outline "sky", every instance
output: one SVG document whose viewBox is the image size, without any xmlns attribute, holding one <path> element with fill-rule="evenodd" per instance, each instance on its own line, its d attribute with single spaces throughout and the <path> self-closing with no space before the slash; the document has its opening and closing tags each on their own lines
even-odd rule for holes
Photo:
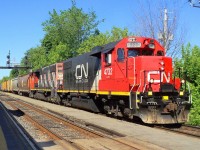
<svg viewBox="0 0 200 150">
<path fill-rule="evenodd" d="M 25 52 L 31 48 L 39 46 L 41 41 L 44 36 L 43 28 L 41 24 L 45 21 L 49 19 L 49 13 L 54 9 L 59 12 L 61 10 L 68 10 L 71 6 L 71 0 L 0 0 L 0 17 L 1 21 L 0 26 L 0 66 L 6 66 L 6 57 L 10 49 L 11 55 L 11 63 L 19 63 L 24 55 Z M 95 12 L 97 16 L 97 20 L 105 19 L 105 21 L 98 26 L 99 30 L 102 32 L 110 31 L 112 28 L 114 26 L 122 28 L 128 28 L 130 32 L 136 31 L 134 24 L 135 19 L 134 16 L 135 12 L 138 12 L 139 4 L 141 0 L 80 0 L 76 0 L 76 4 L 78 8 L 82 8 L 84 12 L 96 11 Z M 180 0 L 179 3 L 181 12 L 179 18 L 180 22 L 184 24 L 187 28 L 186 45 L 189 41 L 193 45 L 200 46 L 200 8 L 191 7 L 187 0 Z M 9 76 L 11 70 L 4 70 L 0 69 L 0 80 L 5 76 Z M 175 0 L 155 0 L 154 2 L 157 3 L 164 1 L 168 6 Z"/>
</svg>

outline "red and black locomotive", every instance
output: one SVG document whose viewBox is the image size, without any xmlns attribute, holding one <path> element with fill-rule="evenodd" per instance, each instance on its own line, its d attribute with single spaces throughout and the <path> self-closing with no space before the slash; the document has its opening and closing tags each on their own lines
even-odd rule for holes
<svg viewBox="0 0 200 150">
<path fill-rule="evenodd" d="M 93 48 L 90 52 L 84 54 L 40 69 L 28 75 L 24 76 L 24 80 L 19 77 L 17 84 L 16 78 L 10 81 L 11 86 L 10 91 L 27 94 L 31 97 L 48 101 L 65 104 L 65 105 L 84 109 L 96 112 L 103 112 L 117 116 L 133 118 L 135 116 L 141 118 L 143 122 L 153 124 L 168 124 L 183 123 L 188 120 L 188 115 L 192 101 L 189 90 L 186 86 L 185 80 L 181 80 L 180 77 L 175 79 L 173 69 L 172 58 L 166 57 L 164 49 L 155 39 L 143 37 L 128 37 L 121 40 Z M 2 87 L 7 86 L 4 82 Z M 22 85 L 21 87 L 27 87 L 23 89 L 18 86 Z"/>
</svg>

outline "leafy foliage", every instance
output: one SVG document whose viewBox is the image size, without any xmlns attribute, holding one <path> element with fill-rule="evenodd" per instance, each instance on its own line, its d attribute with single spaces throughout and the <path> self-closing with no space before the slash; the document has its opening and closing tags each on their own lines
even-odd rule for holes
<svg viewBox="0 0 200 150">
<path fill-rule="evenodd" d="M 190 124 L 195 125 L 200 125 L 200 85 L 197 86 L 198 87 L 193 87 L 192 90 L 193 101 L 192 108 L 190 112 Z M 200 84 L 200 76 L 197 77 L 197 82 Z"/>
<path fill-rule="evenodd" d="M 200 125 L 200 74 L 199 76 L 200 70 L 200 59 L 199 61 L 200 55 L 200 48 L 197 46 L 191 47 L 191 45 L 189 44 L 184 47 L 182 47 L 182 58 L 178 60 L 178 59 L 176 60 L 175 65 L 177 67 L 183 67 L 184 69 L 187 81 L 189 81 L 191 86 L 192 92 L 193 101 L 192 108 L 190 114 L 190 123 L 194 125 Z"/>
<path fill-rule="evenodd" d="M 86 13 L 81 9 L 76 7 L 76 3 L 72 0 L 72 5 L 70 9 L 58 12 L 55 10 L 49 12 L 50 18 L 42 23 L 43 29 L 45 32 L 44 38 L 41 41 L 41 45 L 34 48 L 31 48 L 24 54 L 28 56 L 29 67 L 30 66 L 34 67 L 31 69 L 36 70 L 47 65 L 52 64 L 56 62 L 62 61 L 72 57 L 78 55 L 77 51 L 81 44 L 91 36 L 99 34 L 97 27 L 103 20 L 99 21 L 96 20 L 96 15 L 93 11 Z M 28 73 L 28 70 L 24 69 L 21 69 L 18 74 L 20 75 Z M 21 61 L 21 65 L 25 67 L 25 56 Z M 17 76 L 17 72 L 12 71 L 10 76 Z"/>
<path fill-rule="evenodd" d="M 12 69 L 10 73 L 10 78 L 16 78 L 19 74 L 19 70 L 17 69 Z"/>
<path fill-rule="evenodd" d="M 76 5 L 74 1 L 72 1 L 72 6 L 69 10 L 61 11 L 60 10 L 60 15 L 55 9 L 54 11 L 49 13 L 50 15 L 50 19 L 46 21 L 41 25 L 43 25 L 43 29 L 46 33 L 44 38 L 42 41 L 42 47 L 44 47 L 49 54 L 54 54 L 56 53 L 53 51 L 57 51 L 55 58 L 53 58 L 54 62 L 57 61 L 62 60 L 57 56 L 61 56 L 61 58 L 66 59 L 77 55 L 77 50 L 80 46 L 80 44 L 86 40 L 89 36 L 94 34 L 97 30 L 97 27 L 101 21 L 96 21 L 96 15 L 93 11 L 88 13 L 84 13 L 82 9 L 76 7 Z M 64 50 L 66 54 L 64 56 L 59 54 L 63 54 Z M 62 50 L 59 48 L 63 47 L 64 49 Z M 54 55 L 51 55 L 51 59 L 52 57 Z"/>
<path fill-rule="evenodd" d="M 6 77 L 8 76 L 4 77 L 0 80 L 0 84 L 1 83 L 10 79 L 10 77 Z"/>
<path fill-rule="evenodd" d="M 121 29 L 122 28 L 113 27 L 111 31 L 112 32 L 101 33 L 97 35 L 93 35 L 91 36 L 81 44 L 78 50 L 77 49 L 78 54 L 83 54 L 83 53 L 91 51 L 92 48 L 96 46 L 101 46 L 106 44 L 110 42 L 116 41 L 122 39 L 124 37 L 126 37 L 131 34 L 129 33 L 127 28 Z"/>
</svg>

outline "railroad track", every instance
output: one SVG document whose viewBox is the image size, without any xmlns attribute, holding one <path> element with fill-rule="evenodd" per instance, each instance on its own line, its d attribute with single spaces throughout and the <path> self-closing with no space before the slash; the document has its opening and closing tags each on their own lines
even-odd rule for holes
<svg viewBox="0 0 200 150">
<path fill-rule="evenodd" d="M 187 125 L 183 125 L 179 128 L 175 128 L 169 129 L 172 131 L 183 134 L 190 135 L 191 136 L 200 138 L 200 127 L 193 126 Z"/>
<path fill-rule="evenodd" d="M 90 141 L 94 144 L 89 145 L 90 147 L 95 145 L 94 143 L 96 142 L 102 144 L 102 146 L 105 148 L 95 148 L 98 149 L 139 149 L 149 149 L 145 147 L 147 145 L 140 143 L 138 145 L 138 142 L 132 141 L 132 144 L 127 137 L 124 141 L 125 137 L 124 139 L 122 136 L 124 136 L 117 133 L 108 133 L 111 131 L 105 131 L 105 129 L 104 128 L 100 129 L 99 126 L 96 126 L 92 124 L 88 124 L 84 122 L 81 122 L 84 125 L 81 125 L 77 124 L 79 126 L 83 128 L 84 130 L 85 126 L 87 126 L 93 129 L 92 131 L 96 132 L 96 130 L 99 130 L 100 132 L 100 136 L 98 137 L 94 136 L 89 136 L 85 138 L 84 137 L 75 139 L 69 139 L 69 144 L 71 143 L 80 149 L 90 149 L 83 146 L 82 147 L 82 143 L 76 140 L 82 139 L 85 140 L 85 139 L 87 140 L 83 142 L 87 142 Z M 165 130 L 167 130 L 171 132 L 175 132 L 183 134 L 188 135 L 194 136 L 199 138 L 199 136 L 192 135 L 188 133 L 191 129 L 186 129 L 185 133 L 180 130 L 183 130 L 183 125 L 181 128 L 175 127 L 168 127 L 154 126 L 155 128 L 159 128 Z M 80 123 L 80 121 L 72 118 L 68 118 L 67 115 L 64 119 L 63 117 L 65 116 L 56 113 L 56 116 L 54 112 L 55 111 L 51 111 L 52 115 L 62 119 L 60 120 L 63 120 L 69 122 L 73 124 L 75 123 L 75 125 L 77 121 Z M 107 147 L 106 142 L 110 141 L 110 143 L 113 143 L 119 147 L 117 148 L 113 148 L 112 146 L 108 146 Z M 19 102 L 17 101 L 22 102 L 17 99 L 8 98 L 9 101 L 14 102 L 14 101 Z M 198 129 L 195 131 L 193 130 L 193 134 L 199 133 L 199 131 Z M 69 121 L 65 120 L 65 118 L 71 120 Z M 26 108 L 26 109 L 31 110 L 30 108 Z M 94 146 L 93 148 L 89 148 L 91 149 L 95 149 Z M 24 103 L 27 104 L 31 104 L 29 103 Z M 199 128 L 200 127 L 195 127 L 197 128 Z M 86 135 L 84 134 L 83 134 L 84 136 Z M 92 129 L 87 129 L 90 130 Z M 103 132 L 100 131 L 102 130 Z M 101 134 L 104 133 L 106 134 Z M 157 146 L 156 148 L 158 149 Z M 61 124 L 63 124 L 62 122 Z M 151 125 L 150 127 L 152 127 Z M 120 138 L 121 136 L 122 138 Z M 62 141 L 64 141 L 63 139 Z M 37 107 L 38 109 L 38 106 Z M 67 107 L 66 108 L 67 110 Z"/>
<path fill-rule="evenodd" d="M 114 149 L 142 149 L 142 147 L 133 143 L 128 142 L 116 137 L 117 137 L 116 134 L 113 138 L 113 133 L 108 135 L 104 133 L 109 132 L 107 131 L 103 133 L 94 131 L 94 130 L 89 128 L 61 118 L 60 117 L 42 110 L 24 102 L 19 100 L 15 100 L 15 99 L 8 97 L 10 98 L 4 98 L 4 102 L 13 108 L 14 110 L 18 111 L 23 114 L 23 117 L 27 118 L 25 119 L 31 122 L 40 130 L 49 136 L 51 139 L 64 148 L 75 149 L 88 149 L 85 145 L 78 140 L 86 139 L 86 142 L 91 141 L 93 141 L 101 145 L 105 149 L 113 149 L 112 145 L 116 145 Z M 89 146 L 90 148 L 93 147 L 95 150 L 94 143 L 91 147 L 90 143 Z M 106 143 L 101 143 L 104 142 Z"/>
<path fill-rule="evenodd" d="M 36 150 L 39 148 L 30 137 L 25 134 L 24 133 L 23 129 L 19 125 L 14 118 L 10 116 L 8 111 L 0 101 L 0 114 L 1 118 L 0 129 L 0 149 L 5 149 L 3 150 L 10 149 L 23 149 L 32 150 Z"/>
<path fill-rule="evenodd" d="M 173 126 L 166 126 L 168 127 L 164 126 L 153 126 L 156 128 L 168 131 L 173 132 L 180 134 L 184 134 L 185 135 L 194 137 L 199 138 L 200 138 L 200 127 L 196 126 L 187 125 L 183 125 L 178 127 L 171 125 Z"/>
</svg>

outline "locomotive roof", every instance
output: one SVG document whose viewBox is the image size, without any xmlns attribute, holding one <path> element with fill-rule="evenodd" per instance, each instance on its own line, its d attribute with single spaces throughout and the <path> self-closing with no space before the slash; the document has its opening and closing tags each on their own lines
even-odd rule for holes
<svg viewBox="0 0 200 150">
<path fill-rule="evenodd" d="M 103 46 L 97 46 L 92 49 L 91 54 L 91 55 L 95 55 L 102 52 L 103 53 L 107 53 L 113 49 L 119 42 L 120 40 L 119 41 L 111 42 Z"/>
</svg>

